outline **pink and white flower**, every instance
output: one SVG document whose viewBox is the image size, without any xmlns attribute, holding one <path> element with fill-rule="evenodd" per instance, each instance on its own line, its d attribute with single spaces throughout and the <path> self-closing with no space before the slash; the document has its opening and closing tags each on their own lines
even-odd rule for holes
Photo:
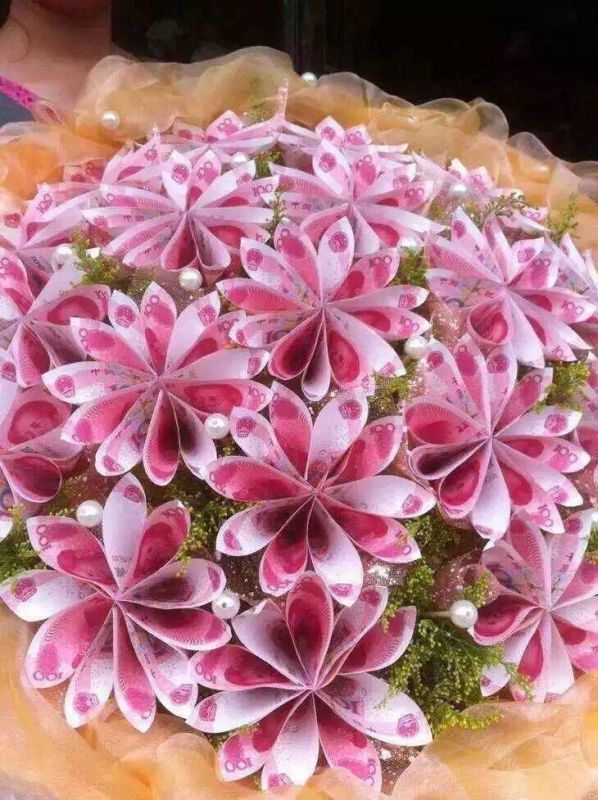
<svg viewBox="0 0 598 800">
<path fill-rule="evenodd" d="M 552 379 L 552 369 L 531 370 L 517 383 L 517 363 L 512 345 L 497 346 L 485 357 L 471 337 L 467 334 L 457 344 L 452 354 L 441 343 L 433 342 L 428 350 L 425 376 L 426 392 L 407 405 L 405 417 L 413 448 L 410 454 L 411 467 L 416 475 L 434 483 L 441 508 L 450 517 L 458 519 L 469 518 L 482 537 L 497 538 L 506 532 L 512 510 L 525 510 L 542 530 L 560 534 L 564 529 L 557 505 L 574 506 L 582 504 L 582 496 L 564 474 L 579 471 L 589 462 L 589 456 L 582 448 L 565 438 L 575 428 L 581 417 L 580 412 L 549 406 L 537 412 L 533 408 L 544 396 Z"/>
<path fill-rule="evenodd" d="M 382 250 L 353 262 L 355 240 L 349 221 L 344 217 L 325 231 L 316 251 L 308 236 L 290 222 L 281 223 L 274 233 L 274 249 L 253 241 L 242 240 L 241 257 L 248 278 L 232 278 L 218 282 L 218 288 L 233 303 L 252 314 L 235 325 L 231 335 L 238 344 L 271 348 L 270 373 L 285 381 L 301 376 L 303 393 L 311 400 L 321 399 L 328 391 L 331 381 L 343 389 L 356 386 L 368 387 L 375 372 L 387 376 L 403 374 L 405 370 L 399 356 L 389 343 L 424 332 L 430 326 L 426 320 L 411 311 L 425 300 L 427 291 L 419 287 L 407 285 L 388 285 L 397 274 L 399 257 L 393 249 Z"/>
<path fill-rule="evenodd" d="M 167 158 L 173 147 L 163 143 L 158 133 L 154 134 L 147 142 L 140 146 L 130 143 L 126 145 L 106 163 L 95 161 L 80 165 L 66 165 L 62 182 L 42 187 L 34 200 L 29 203 L 23 219 L 23 226 L 28 235 L 36 234 L 34 242 L 41 237 L 52 243 L 69 243 L 74 232 L 87 229 L 97 221 L 97 225 L 88 231 L 92 239 L 98 244 L 102 244 L 108 228 L 125 227 L 146 218 L 130 209 L 127 214 L 115 213 L 111 210 L 95 211 L 103 202 L 101 184 L 123 183 L 158 192 L 162 189 L 162 164 Z M 38 268 L 50 273 L 53 267 L 52 248 L 41 254 L 41 262 Z M 25 254 L 23 258 L 28 268 L 33 260 Z M 110 227 L 106 222 L 110 216 Z"/>
<path fill-rule="evenodd" d="M 25 268 L 12 252 L 0 250 L 0 300 L 3 318 L 0 322 L 0 346 L 10 350 L 14 356 L 17 383 L 22 386 L 31 386 L 41 383 L 42 373 L 51 368 L 81 359 L 84 354 L 72 335 L 69 323 L 72 316 L 97 320 L 102 320 L 106 315 L 109 293 L 108 287 L 101 285 L 80 285 L 81 273 L 73 263 L 66 264 L 52 275 L 37 297 L 31 292 Z"/>
<path fill-rule="evenodd" d="M 204 129 L 177 119 L 173 124 L 170 133 L 166 135 L 165 139 L 174 143 L 180 152 L 184 149 L 192 161 L 209 149 L 213 151 L 223 164 L 228 164 L 234 154 L 241 153 L 249 159 L 254 157 L 257 153 L 270 150 L 275 144 L 281 119 L 276 115 L 270 119 L 255 123 L 247 124 L 233 111 L 229 108 Z"/>
<path fill-rule="evenodd" d="M 253 160 L 223 173 L 222 164 L 213 151 L 209 150 L 192 163 L 186 156 L 174 150 L 160 166 L 161 191 L 149 186 L 128 185 L 124 179 L 117 183 L 102 182 L 101 191 L 105 206 L 84 213 L 93 225 L 117 236 L 102 250 L 106 255 L 116 257 L 131 267 L 161 267 L 167 270 L 178 270 L 185 267 L 199 267 L 210 284 L 238 260 L 239 241 L 244 237 L 266 242 L 269 233 L 263 228 L 272 218 L 272 211 L 263 205 L 277 188 L 278 178 L 255 179 L 256 166 Z"/>
<path fill-rule="evenodd" d="M 311 158 L 322 142 L 330 143 L 350 159 L 357 156 L 374 152 L 381 158 L 389 160 L 388 167 L 396 167 L 398 162 L 407 163 L 412 162 L 412 157 L 406 153 L 408 145 L 385 145 L 375 144 L 365 125 L 362 124 L 345 128 L 332 117 L 327 115 L 313 130 L 285 120 L 277 139 L 277 146 L 284 151 L 286 166 L 290 165 L 305 169 L 311 169 Z"/>
<path fill-rule="evenodd" d="M 218 692 L 200 702 L 187 721 L 194 727 L 207 733 L 219 733 L 247 725 L 254 726 L 250 732 L 233 734 L 218 751 L 218 767 L 225 781 L 241 779 L 262 769 L 262 789 L 305 783 L 317 767 L 321 747 L 329 766 L 345 768 L 378 791 L 381 787 L 381 770 L 378 755 L 370 737 L 392 745 L 419 746 L 432 740 L 429 726 L 420 708 L 403 693 L 393 694 L 387 682 L 370 674 L 395 662 L 405 650 L 413 635 L 416 613 L 414 606 L 401 609 L 390 621 L 387 630 L 379 622 L 387 601 L 387 589 L 375 586 L 364 588 L 353 606 L 334 615 L 332 601 L 321 578 L 309 572 L 302 575 L 288 595 L 284 612 L 270 599 L 236 617 L 232 624 L 241 645 L 231 644 L 207 654 L 199 654 L 191 659 L 199 683 Z"/>
<path fill-rule="evenodd" d="M 169 712 L 186 718 L 196 702 L 197 692 L 186 652 L 219 648 L 230 639 L 229 626 L 200 607 L 216 598 L 224 590 L 225 578 L 219 566 L 199 558 L 181 564 L 175 557 L 189 529 L 189 515 L 178 500 L 160 505 L 146 518 L 145 494 L 136 478 L 127 474 L 114 488 L 104 506 L 102 542 L 90 531 L 67 517 L 41 516 L 27 521 L 31 543 L 49 569 L 26 571 L 0 589 L 0 598 L 22 619 L 32 622 L 47 620 L 35 634 L 25 658 L 25 674 L 35 688 L 47 688 L 69 681 L 64 703 L 65 719 L 76 728 L 99 715 L 113 690 L 117 705 L 130 723 L 141 732 L 151 727 L 156 711 L 156 698 Z"/>
<path fill-rule="evenodd" d="M 480 609 L 479 618 L 471 633 L 478 643 L 486 645 L 502 643 L 505 649 L 505 662 L 516 665 L 519 671 L 530 680 L 535 700 L 541 702 L 552 699 L 566 691 L 574 682 L 573 668 L 588 671 L 598 669 L 598 565 L 584 560 L 591 524 L 591 510 L 571 515 L 566 522 L 566 534 L 543 536 L 541 532 L 525 514 L 515 516 L 504 539 L 484 551 L 482 558 L 483 565 L 492 572 L 499 586 L 499 594 L 490 604 Z M 481 685 L 484 696 L 501 690 L 510 680 L 505 666 L 499 665 L 485 670 Z M 513 685 L 512 692 L 516 699 L 523 699 L 522 690 Z"/>
<path fill-rule="evenodd" d="M 236 408 L 231 415 L 231 436 L 248 457 L 222 457 L 206 467 L 206 479 L 217 492 L 231 499 L 258 504 L 233 516 L 221 526 L 215 547 L 224 554 L 243 557 L 267 547 L 258 570 L 262 590 L 278 597 L 288 591 L 310 562 L 334 598 L 343 605 L 351 605 L 361 592 L 364 570 L 356 547 L 385 562 L 406 563 L 419 557 L 418 546 L 398 519 L 421 516 L 435 504 L 433 495 L 409 479 L 382 473 L 394 459 L 402 439 L 402 419 L 397 416 L 384 417 L 366 425 L 368 406 L 363 390 L 351 390 L 335 397 L 325 405 L 313 424 L 308 409 L 299 397 L 282 385 L 274 383 L 269 423 L 259 414 Z"/>
<path fill-rule="evenodd" d="M 474 202 L 484 210 L 490 201 L 516 196 L 520 197 L 520 203 L 514 208 L 506 207 L 501 215 L 501 221 L 506 229 L 528 235 L 543 235 L 546 231 L 545 225 L 548 209 L 527 205 L 521 192 L 514 188 L 496 186 L 487 169 L 483 165 L 469 170 L 459 159 L 453 159 L 446 170 L 431 160 L 421 155 L 413 156 L 423 177 L 434 180 L 440 188 L 436 197 L 437 201 L 451 209 L 465 202 Z"/>
<path fill-rule="evenodd" d="M 324 231 L 345 216 L 349 219 L 355 235 L 355 252 L 358 257 L 376 252 L 383 247 L 393 247 L 407 236 L 421 244 L 421 236 L 430 232 L 440 232 L 444 227 L 421 215 L 435 191 L 434 182 L 417 180 L 417 169 L 414 163 L 400 164 L 389 167 L 387 162 L 379 157 L 375 145 L 357 150 L 350 156 L 325 140 L 315 150 L 312 159 L 312 173 L 277 164 L 271 164 L 271 172 L 279 178 L 285 212 L 293 221 L 301 222 L 301 226 L 313 241 L 319 241 Z"/>
<path fill-rule="evenodd" d="M 41 385 L 20 391 L 16 382 L 16 367 L 9 353 L 0 350 L 0 541 L 11 532 L 12 522 L 11 508 L 18 502 L 26 513 L 30 513 L 40 505 L 52 499 L 60 489 L 63 472 L 71 469 L 82 447 L 61 440 L 63 427 L 70 414 L 70 405 L 53 398 Z"/>
<path fill-rule="evenodd" d="M 56 397 L 81 406 L 65 425 L 63 436 L 69 441 L 81 444 L 101 443 L 95 458 L 96 470 L 103 475 L 120 475 L 131 469 L 142 460 L 147 474 L 154 483 L 165 486 L 172 479 L 179 464 L 179 455 L 194 474 L 201 476 L 204 465 L 216 458 L 215 445 L 205 431 L 202 422 L 211 413 L 229 414 L 235 406 L 259 411 L 267 404 L 270 394 L 266 387 L 250 379 L 266 365 L 266 351 L 230 348 L 230 326 L 241 318 L 242 311 L 219 316 L 220 304 L 217 293 L 213 292 L 192 303 L 179 315 L 173 300 L 165 290 L 152 282 L 138 307 L 132 299 L 115 290 L 110 299 L 108 313 L 111 325 L 87 319 L 72 318 L 71 325 L 75 339 L 91 359 L 57 368 L 43 375 L 44 383 Z"/>
<path fill-rule="evenodd" d="M 24 269 L 30 286 L 34 295 L 38 294 L 56 269 L 55 251 L 58 245 L 68 243 L 74 228 L 69 224 L 54 225 L 48 217 L 57 201 L 57 196 L 61 196 L 60 189 L 52 185 L 42 185 L 34 198 L 21 209 L 0 215 L 0 264 L 17 263 L 20 269 Z"/>
<path fill-rule="evenodd" d="M 561 286 L 583 297 L 594 305 L 594 313 L 588 318 L 577 324 L 576 328 L 586 341 L 594 348 L 598 348 L 598 273 L 594 264 L 591 251 L 587 250 L 582 255 L 578 250 L 568 234 L 561 239 L 560 248 L 565 257 L 559 262 L 558 286 Z"/>
<path fill-rule="evenodd" d="M 559 269 L 564 254 L 547 238 L 524 239 L 510 244 L 496 218 L 489 218 L 480 231 L 463 210 L 459 209 L 453 214 L 450 240 L 432 234 L 427 241 L 427 256 L 433 268 L 427 272 L 430 291 L 445 302 L 466 310 L 468 329 L 480 343 L 489 346 L 512 344 L 518 361 L 529 366 L 542 367 L 546 360 L 569 361 L 576 360 L 575 350 L 584 350 L 590 347 L 570 326 L 588 319 L 595 313 L 595 304 L 571 290 L 557 285 Z"/>
</svg>

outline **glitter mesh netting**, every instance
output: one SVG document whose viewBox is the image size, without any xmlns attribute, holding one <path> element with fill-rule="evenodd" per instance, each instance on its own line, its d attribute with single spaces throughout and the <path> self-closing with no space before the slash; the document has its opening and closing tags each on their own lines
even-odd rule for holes
<svg viewBox="0 0 598 800">
<path fill-rule="evenodd" d="M 9 125 L 0 131 L 0 210 L 7 211 L 32 195 L 38 182 L 56 180 L 63 165 L 111 155 L 127 139 L 140 139 L 155 126 L 164 131 L 176 117 L 203 126 L 229 107 L 241 114 L 259 103 L 267 110 L 284 80 L 289 82 L 288 119 L 312 126 L 329 113 L 345 126 L 366 123 L 377 142 L 406 143 L 435 159 L 458 158 L 469 167 L 485 165 L 499 186 L 520 187 L 531 201 L 558 212 L 573 192 L 578 194 L 579 211 L 578 244 L 598 254 L 598 166 L 595 161 L 569 165 L 555 157 L 530 133 L 509 137 L 506 119 L 497 107 L 479 100 L 472 103 L 446 99 L 415 107 L 350 74 L 329 75 L 308 87 L 294 72 L 287 56 L 272 50 L 257 48 L 199 64 L 136 64 L 114 57 L 98 63 L 72 112 L 39 104 L 36 122 Z M 0 611 L 0 798 L 103 800 L 235 800 L 265 797 L 244 785 L 220 783 L 213 767 L 213 751 L 205 739 L 171 716 L 160 714 L 150 732 L 142 738 L 115 712 L 77 733 L 66 725 L 60 711 L 61 692 L 36 693 L 22 683 L 20 671 L 24 650 L 31 634 L 29 626 Z M 443 733 L 403 771 L 407 761 L 396 760 L 397 781 L 389 795 L 404 800 L 471 800 L 492 796 L 496 800 L 577 799 L 598 797 L 598 678 L 586 674 L 570 692 L 551 705 L 535 706 L 503 702 L 503 719 L 486 730 L 473 732 L 453 730 Z M 285 798 L 351 800 L 371 798 L 372 792 L 342 771 L 326 770 L 311 780 L 307 787 L 293 787 L 281 792 Z M 106 132 L 98 122 L 106 109 L 119 112 L 122 123 L 116 132 Z"/>
</svg>

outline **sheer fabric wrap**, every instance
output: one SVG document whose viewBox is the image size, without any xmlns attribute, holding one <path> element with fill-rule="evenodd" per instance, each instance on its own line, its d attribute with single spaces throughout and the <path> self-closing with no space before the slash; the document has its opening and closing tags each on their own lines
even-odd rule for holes
<svg viewBox="0 0 598 800">
<path fill-rule="evenodd" d="M 494 705 L 504 713 L 501 720 L 484 731 L 447 731 L 421 752 L 383 796 L 375 793 L 344 770 L 327 770 L 312 778 L 305 787 L 288 787 L 264 794 L 248 784 L 221 784 L 214 767 L 214 751 L 205 738 L 187 728 L 182 721 L 166 714 L 158 715 L 150 731 L 142 736 L 133 730 L 118 712 L 107 710 L 103 718 L 78 732 L 68 727 L 62 716 L 60 694 L 39 693 L 24 685 L 19 671 L 28 638 L 27 627 L 4 609 L 0 611 L 0 708 L 3 714 L 0 729 L 0 797 L 21 800 L 235 800 L 377 800 L 388 797 L 398 800 L 512 800 L 592 800 L 598 788 L 598 675 L 587 674 L 571 690 L 552 704 L 531 706 L 524 703 L 500 702 Z"/>
<path fill-rule="evenodd" d="M 344 127 L 364 123 L 376 141 L 384 143 L 406 143 L 443 163 L 446 158 L 459 158 L 469 169 L 484 165 L 499 186 L 519 187 L 532 202 L 548 206 L 552 213 L 561 209 L 573 192 L 579 195 L 580 217 L 578 231 L 580 248 L 598 248 L 595 219 L 598 214 L 598 162 L 567 163 L 552 155 L 533 134 L 525 133 L 510 136 L 506 117 L 497 106 L 479 99 L 469 103 L 447 97 L 417 106 L 391 95 L 350 72 L 322 76 L 314 86 L 308 85 L 294 72 L 289 56 L 266 47 L 244 49 L 223 57 L 187 65 L 171 63 L 136 63 L 117 56 L 107 57 L 94 67 L 73 110 L 67 111 L 39 101 L 35 112 L 37 123 L 13 123 L 0 130 L 0 188 L 15 195 L 15 200 L 32 196 L 38 183 L 55 178 L 62 166 L 111 155 L 124 141 L 143 138 L 151 129 L 167 130 L 178 117 L 193 125 L 204 126 L 228 108 L 243 114 L 258 105 L 273 111 L 277 93 L 284 81 L 288 83 L 287 119 L 305 125 L 314 125 L 327 115 L 333 115 Z M 109 110 L 120 114 L 121 124 L 111 132 L 101 126 L 102 113 Z"/>
</svg>

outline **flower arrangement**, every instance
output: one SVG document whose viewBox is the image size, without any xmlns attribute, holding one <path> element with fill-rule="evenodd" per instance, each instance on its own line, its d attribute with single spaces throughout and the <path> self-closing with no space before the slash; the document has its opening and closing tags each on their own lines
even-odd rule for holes
<svg viewBox="0 0 598 800">
<path fill-rule="evenodd" d="M 65 684 L 64 715 L 75 728 L 104 716 L 111 694 L 125 719 L 141 733 L 151 728 L 158 705 L 217 743 L 219 772 L 225 781 L 261 776 L 262 789 L 304 783 L 324 765 L 344 768 L 376 790 L 381 789 L 399 752 L 423 746 L 447 726 L 481 728 L 494 724 L 500 712 L 468 715 L 467 707 L 509 687 L 514 699 L 547 702 L 571 688 L 578 673 L 598 669 L 598 577 L 595 539 L 598 438 L 594 345 L 598 283 L 591 256 L 575 246 L 575 212 L 557 221 L 515 189 L 498 189 L 485 168 L 468 169 L 457 159 L 442 164 L 406 145 L 380 143 L 365 125 L 344 126 L 328 115 L 309 128 L 287 113 L 284 86 L 272 115 L 223 112 L 203 129 L 180 118 L 105 159 L 66 167 L 60 180 L 43 184 L 23 208 L 0 219 L 0 599 L 24 621 L 40 623 L 25 658 L 26 679 L 38 689 Z"/>
</svg>

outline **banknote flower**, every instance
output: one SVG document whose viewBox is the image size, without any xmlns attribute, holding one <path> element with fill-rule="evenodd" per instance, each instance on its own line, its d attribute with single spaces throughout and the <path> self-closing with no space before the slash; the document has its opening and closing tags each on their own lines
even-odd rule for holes
<svg viewBox="0 0 598 800">
<path fill-rule="evenodd" d="M 433 341 L 426 356 L 425 392 L 406 406 L 405 419 L 411 441 L 410 461 L 414 473 L 435 485 L 439 505 L 448 516 L 457 519 L 468 518 L 483 537 L 498 538 L 506 532 L 512 511 L 525 510 L 542 530 L 562 534 L 564 526 L 557 506 L 578 506 L 583 498 L 565 474 L 580 470 L 589 462 L 589 456 L 581 447 L 565 438 L 578 424 L 582 413 L 557 406 L 533 408 L 543 397 L 552 380 L 551 368 L 531 370 L 517 382 L 517 362 L 512 344 L 494 347 L 486 358 L 472 337 L 468 334 L 457 343 L 452 353 L 442 344 Z"/>
<path fill-rule="evenodd" d="M 433 234 L 427 240 L 427 256 L 432 268 L 427 271 L 429 290 L 443 301 L 465 311 L 469 330 L 482 345 L 489 346 L 512 345 L 518 361 L 529 366 L 542 367 L 547 360 L 576 361 L 575 351 L 588 349 L 589 345 L 573 329 L 572 324 L 585 321 L 595 313 L 595 304 L 589 299 L 568 288 L 557 285 L 560 264 L 565 258 L 555 243 L 544 237 L 520 240 L 511 245 L 497 217 L 490 217 L 480 231 L 461 208 L 453 214 L 450 240 Z"/>
<path fill-rule="evenodd" d="M 68 724 L 77 727 L 98 716 L 114 689 L 115 700 L 126 719 L 141 732 L 151 727 L 156 711 L 156 699 L 174 715 L 186 717 L 195 704 L 197 693 L 186 652 L 221 647 L 231 638 L 227 624 L 200 607 L 220 595 L 226 582 L 221 567 L 202 559 L 193 559 L 182 564 L 174 558 L 189 529 L 189 514 L 177 500 L 156 507 L 148 517 L 143 487 L 129 474 L 120 480 L 105 502 L 101 540 L 69 517 L 39 516 L 28 520 L 29 539 L 48 569 L 27 571 L 0 589 L 0 597 L 18 616 L 28 621 L 44 621 L 36 633 L 25 656 L 25 673 L 32 686 L 45 689 L 69 681 L 63 707 Z"/>
<path fill-rule="evenodd" d="M 575 325 L 575 328 L 584 339 L 594 348 L 598 347 L 598 273 L 590 250 L 580 253 L 569 234 L 565 234 L 560 241 L 560 249 L 565 257 L 559 263 L 558 285 L 584 297 L 584 299 L 592 303 L 594 310 L 591 316 L 584 319 Z"/>
<path fill-rule="evenodd" d="M 20 208 L 0 215 L 0 266 L 6 266 L 16 262 L 20 269 L 25 270 L 29 284 L 34 295 L 38 294 L 62 262 L 57 256 L 57 247 L 68 242 L 74 228 L 71 223 L 55 225 L 48 217 L 54 204 L 62 201 L 63 194 L 55 185 L 45 185 L 40 187 L 34 198 Z"/>
<path fill-rule="evenodd" d="M 349 218 L 355 237 L 355 254 L 360 257 L 377 251 L 383 247 L 393 247 L 408 238 L 412 244 L 421 243 L 423 234 L 442 231 L 444 227 L 426 217 L 423 212 L 433 197 L 435 187 L 433 181 L 418 179 L 416 163 L 393 164 L 381 157 L 374 146 L 344 152 L 324 138 L 313 153 L 310 172 L 279 164 L 271 164 L 271 171 L 279 178 L 285 212 L 294 222 L 300 222 L 302 227 L 312 240 L 318 241 L 324 231 L 343 217 Z"/>
<path fill-rule="evenodd" d="M 202 732 L 219 733 L 250 725 L 251 730 L 232 734 L 218 752 L 219 771 L 226 781 L 241 779 L 262 769 L 261 780 L 263 790 L 305 782 L 315 771 L 321 749 L 329 766 L 343 768 L 379 791 L 382 784 L 379 757 L 371 738 L 393 745 L 418 746 L 431 740 L 430 728 L 420 708 L 404 693 L 393 694 L 385 681 L 371 674 L 397 661 L 410 642 L 415 624 L 415 607 L 400 608 L 386 628 L 379 622 L 387 601 L 387 589 L 373 585 L 362 590 L 354 605 L 334 615 L 332 600 L 321 578 L 309 571 L 300 577 L 286 597 L 284 612 L 270 599 L 236 617 L 232 624 L 239 643 L 194 656 L 192 662 L 199 683 L 218 692 L 200 702 L 187 721 Z"/>
<path fill-rule="evenodd" d="M 103 182 L 100 188 L 104 205 L 85 212 L 86 219 L 96 227 L 117 235 L 103 249 L 103 254 L 119 259 L 126 265 L 134 267 L 160 267 L 166 270 L 179 270 L 185 267 L 193 267 L 201 270 L 208 283 L 213 283 L 238 257 L 239 242 L 242 237 L 265 241 L 269 235 L 263 226 L 271 220 L 272 212 L 263 202 L 276 190 L 278 178 L 255 179 L 256 165 L 252 160 L 225 171 L 217 155 L 209 150 L 192 162 L 187 156 L 174 150 L 159 166 L 159 187 L 139 184 L 139 175 L 133 175 L 135 183 L 129 184 L 125 178 L 119 182 Z"/>
<path fill-rule="evenodd" d="M 123 229 L 146 218 L 131 208 L 124 214 L 120 211 L 115 215 L 107 208 L 100 214 L 94 210 L 103 204 L 102 185 L 123 183 L 159 192 L 162 186 L 161 166 L 173 148 L 162 141 L 158 134 L 154 134 L 148 141 L 138 146 L 132 143 L 127 144 L 107 162 L 97 159 L 66 165 L 60 182 L 42 185 L 32 200 L 28 202 L 22 214 L 9 214 L 0 219 L 0 245 L 11 249 L 27 271 L 35 295 L 64 261 L 60 254 L 60 245 L 67 250 L 74 233 L 83 234 L 99 246 L 109 240 L 108 231 L 113 233 L 119 226 Z"/>
<path fill-rule="evenodd" d="M 247 124 L 233 111 L 230 109 L 225 111 L 204 129 L 180 119 L 175 120 L 165 140 L 174 142 L 179 151 L 184 150 L 189 157 L 194 160 L 208 150 L 212 150 L 223 164 L 228 164 L 234 156 L 240 153 L 248 159 L 252 158 L 258 153 L 272 149 L 276 142 L 280 121 L 276 115 L 269 119 Z"/>
<path fill-rule="evenodd" d="M 68 441 L 80 444 L 101 443 L 95 458 L 96 470 L 103 475 L 121 475 L 141 461 L 148 476 L 155 484 L 164 485 L 171 481 L 179 464 L 179 455 L 190 470 L 201 477 L 203 466 L 216 457 L 215 447 L 201 422 L 211 413 L 229 414 L 237 406 L 259 411 L 269 400 L 269 389 L 251 379 L 266 364 L 267 354 L 264 350 L 231 349 L 228 333 L 232 324 L 240 319 L 242 311 L 219 316 L 220 305 L 217 293 L 213 292 L 191 303 L 178 315 L 174 301 L 164 289 L 153 283 L 147 289 L 139 305 L 122 292 L 114 291 L 109 301 L 108 314 L 111 325 L 89 319 L 71 318 L 74 338 L 91 359 L 68 364 L 45 373 L 43 379 L 49 390 L 58 398 L 80 406 L 64 426 L 63 435 Z"/>
<path fill-rule="evenodd" d="M 52 275 L 36 298 L 32 293 L 25 269 L 13 253 L 0 250 L 0 301 L 3 310 L 0 322 L 0 346 L 11 351 L 14 357 L 17 383 L 22 386 L 31 386 L 41 383 L 43 373 L 50 368 L 81 359 L 84 353 L 73 336 L 69 322 L 72 316 L 97 320 L 102 320 L 106 315 L 109 291 L 105 285 L 80 285 L 81 273 L 72 262 L 64 265 Z"/>
<path fill-rule="evenodd" d="M 107 162 L 96 159 L 80 164 L 66 165 L 61 183 L 44 185 L 28 206 L 23 222 L 26 231 L 33 232 L 47 240 L 50 234 L 50 241 L 68 243 L 75 231 L 86 231 L 97 244 L 103 244 L 108 232 L 119 226 L 126 227 L 145 218 L 131 209 L 123 217 L 122 210 L 117 217 L 113 213 L 108 226 L 105 215 L 110 216 L 110 211 L 104 211 L 102 216 L 96 215 L 95 209 L 103 204 L 102 186 L 123 183 L 159 192 L 162 186 L 161 166 L 172 150 L 156 133 L 140 146 L 128 142 Z M 52 261 L 48 264 L 42 250 L 42 264 L 46 270 L 52 267 Z M 93 223 L 97 216 L 99 224 L 94 228 Z"/>
<path fill-rule="evenodd" d="M 529 680 L 535 701 L 543 702 L 563 693 L 574 684 L 574 668 L 585 672 L 598 669 L 598 564 L 584 560 L 591 524 L 592 510 L 568 516 L 564 534 L 543 536 L 539 528 L 524 513 L 514 516 L 505 537 L 483 553 L 481 562 L 494 576 L 499 586 L 498 595 L 492 602 L 479 610 L 478 620 L 472 631 L 475 640 L 484 645 L 504 644 L 505 662 L 516 665 L 520 673 Z M 485 669 L 480 688 L 485 696 L 501 690 L 509 681 L 509 674 L 502 664 Z M 522 699 L 521 689 L 514 685 L 512 691 L 516 699 Z"/>
<path fill-rule="evenodd" d="M 219 530 L 216 546 L 221 553 L 243 557 L 267 547 L 260 563 L 259 577 L 262 590 L 273 595 L 285 594 L 310 562 L 334 598 L 346 606 L 354 602 L 363 587 L 363 566 L 356 547 L 379 559 L 393 563 L 407 563 L 419 557 L 418 546 L 398 519 L 421 516 L 435 504 L 433 495 L 409 479 L 382 473 L 395 457 L 402 439 L 402 418 L 391 415 L 366 424 L 368 404 L 363 390 L 351 390 L 336 396 L 323 407 L 313 424 L 308 409 L 300 398 L 285 387 L 274 382 L 273 396 L 269 409 L 270 423 L 258 413 L 236 408 L 231 415 L 231 435 L 246 455 L 222 457 L 206 467 L 206 479 L 216 491 L 231 499 L 256 504 L 230 517 Z"/>
<path fill-rule="evenodd" d="M 0 350 L 0 541 L 10 533 L 12 526 L 12 508 L 17 502 L 29 513 L 54 497 L 60 489 L 63 473 L 72 468 L 82 446 L 66 442 L 61 437 L 63 427 L 70 414 L 70 405 L 54 398 L 42 385 L 21 390 L 17 385 L 15 363 L 8 352 Z"/>
<path fill-rule="evenodd" d="M 407 145 L 383 145 L 374 143 L 366 125 L 360 124 L 345 128 L 331 116 L 327 116 L 312 129 L 285 120 L 282 124 L 276 140 L 277 146 L 285 153 L 285 164 L 311 170 L 312 156 L 322 142 L 327 142 L 339 150 L 349 159 L 374 153 L 380 165 L 384 164 L 384 159 L 388 160 L 387 167 L 394 167 L 400 163 L 410 163 L 413 159 L 407 152 Z"/>
<path fill-rule="evenodd" d="M 470 212 L 476 212 L 483 216 L 487 216 L 495 211 L 499 213 L 502 225 L 516 235 L 543 235 L 546 231 L 548 209 L 532 205 L 527 201 L 522 192 L 513 187 L 497 186 L 484 165 L 469 169 L 458 159 L 453 159 L 445 169 L 434 161 L 420 154 L 413 154 L 414 159 L 423 178 L 433 180 L 439 188 L 434 200 L 441 210 L 452 211 L 461 206 L 468 206 Z"/>
<path fill-rule="evenodd" d="M 217 288 L 235 305 L 247 311 L 250 315 L 236 324 L 231 335 L 237 343 L 247 346 L 266 347 L 271 350 L 270 373 L 283 380 L 301 377 L 302 392 L 311 400 L 319 400 L 326 394 L 332 382 L 343 389 L 356 386 L 367 387 L 376 372 L 386 377 L 404 374 L 404 366 L 390 343 L 420 334 L 429 328 L 429 322 L 411 310 L 425 301 L 427 290 L 411 285 L 389 285 L 397 273 L 399 260 L 395 250 L 380 250 L 353 263 L 355 238 L 347 218 L 342 218 L 325 230 L 316 251 L 308 236 L 291 222 L 282 222 L 274 233 L 274 248 L 245 239 L 241 245 L 241 259 L 248 278 L 236 277 L 220 281 Z"/>
</svg>

